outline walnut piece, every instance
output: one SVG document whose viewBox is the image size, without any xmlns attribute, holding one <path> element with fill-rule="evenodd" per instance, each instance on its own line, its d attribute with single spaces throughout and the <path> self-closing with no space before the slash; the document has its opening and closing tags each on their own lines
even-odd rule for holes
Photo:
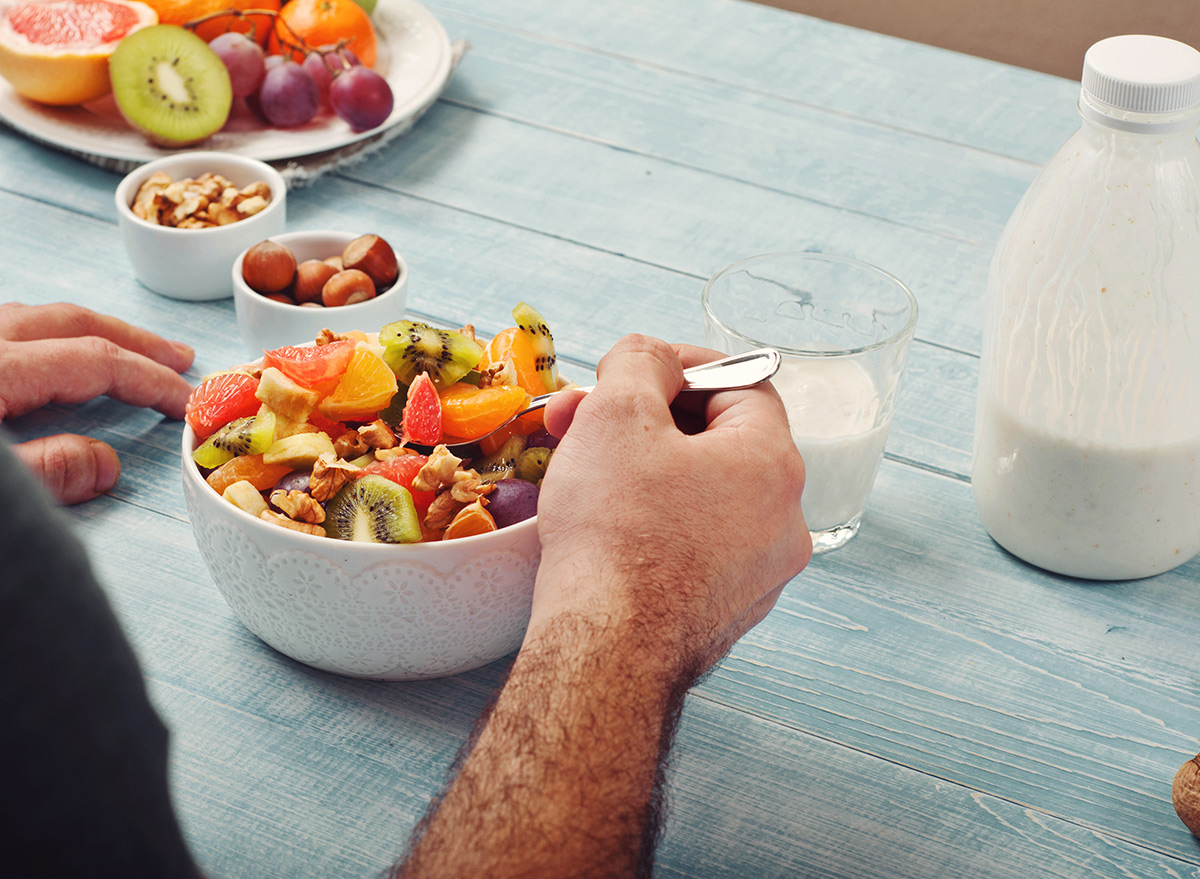
<svg viewBox="0 0 1200 879">
<path fill-rule="evenodd" d="M 318 501 L 327 501 L 360 472 L 361 468 L 337 458 L 333 452 L 325 452 L 315 461 L 309 485 L 311 496 Z"/>
<path fill-rule="evenodd" d="M 481 371 L 479 386 L 483 388 L 495 386 L 509 386 L 514 387 L 518 385 L 516 369 L 510 358 L 506 358 L 499 363 L 494 364 Z"/>
<path fill-rule="evenodd" d="M 395 448 L 398 442 L 392 429 L 380 418 L 371 423 L 362 426 L 357 430 L 358 435 L 368 448 L 378 450 L 383 449 L 385 450 Z"/>
<path fill-rule="evenodd" d="M 136 216 L 151 223 L 179 228 L 210 228 L 231 223 L 259 213 L 268 206 L 270 198 L 270 186 L 259 180 L 240 190 L 221 175 L 206 172 L 195 178 L 185 178 L 175 181 L 162 172 L 156 172 L 141 185 L 130 208 Z"/>
<path fill-rule="evenodd" d="M 437 490 L 449 485 L 454 481 L 454 476 L 463 460 L 450 453 L 445 445 L 439 444 L 433 450 L 427 462 L 418 472 L 412 482 L 413 487 L 419 490 Z"/>
<path fill-rule="evenodd" d="M 457 500 L 453 497 L 450 491 L 444 491 L 437 495 L 428 508 L 424 521 L 425 526 L 431 530 L 440 531 L 444 530 L 454 518 L 467 504 Z"/>
<path fill-rule="evenodd" d="M 296 521 L 273 511 L 268 510 L 261 513 L 259 518 L 267 522 L 296 531 L 326 538 L 326 532 L 322 525 Z"/>
<path fill-rule="evenodd" d="M 325 511 L 321 504 L 307 493 L 299 490 L 286 491 L 277 489 L 270 494 L 271 503 L 280 509 L 289 518 L 294 521 L 312 524 L 321 524 L 325 519 Z"/>
<path fill-rule="evenodd" d="M 333 444 L 335 454 L 340 458 L 347 459 L 356 458 L 366 453 L 370 447 L 363 437 L 357 431 L 346 431 L 337 438 Z"/>
<path fill-rule="evenodd" d="M 467 504 L 475 502 L 494 491 L 497 486 L 492 482 L 483 482 L 476 471 L 472 470 L 467 471 L 459 470 L 454 475 L 454 479 L 449 488 L 449 492 L 453 498 Z"/>
</svg>

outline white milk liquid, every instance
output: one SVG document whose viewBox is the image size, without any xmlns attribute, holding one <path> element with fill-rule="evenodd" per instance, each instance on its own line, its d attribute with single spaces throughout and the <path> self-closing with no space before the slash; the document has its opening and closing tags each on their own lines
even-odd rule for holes
<svg viewBox="0 0 1200 879">
<path fill-rule="evenodd" d="M 802 497 L 802 509 L 810 532 L 825 531 L 854 521 L 865 508 L 882 456 L 888 425 L 874 425 L 880 406 L 880 396 L 871 377 L 860 364 L 852 360 L 836 359 L 798 361 L 787 357 L 772 380 L 787 409 L 792 435 L 805 461 L 806 479 Z"/>
<path fill-rule="evenodd" d="M 983 524 L 999 544 L 1035 565 L 1064 575 L 1099 580 L 1130 579 L 1161 573 L 1187 561 L 1200 550 L 1200 437 L 1171 443 L 1115 445 L 1067 438 L 1017 418 L 993 401 L 987 402 L 972 477 L 976 503 Z"/>
</svg>

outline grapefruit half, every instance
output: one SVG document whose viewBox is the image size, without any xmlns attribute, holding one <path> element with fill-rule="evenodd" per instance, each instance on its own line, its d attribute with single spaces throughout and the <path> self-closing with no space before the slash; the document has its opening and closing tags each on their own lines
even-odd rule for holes
<svg viewBox="0 0 1200 879">
<path fill-rule="evenodd" d="M 76 105 L 101 97 L 111 91 L 107 60 L 122 38 L 136 30 L 157 23 L 157 13 L 147 4 L 130 0 L 41 0 L 37 2 L 21 2 L 0 6 L 0 73 L 20 95 L 38 102 L 55 105 Z"/>
</svg>

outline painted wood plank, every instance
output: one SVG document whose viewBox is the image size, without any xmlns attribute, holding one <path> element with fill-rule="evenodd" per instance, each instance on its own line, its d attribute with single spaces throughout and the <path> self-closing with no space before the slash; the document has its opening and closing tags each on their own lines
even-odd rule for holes
<svg viewBox="0 0 1200 879">
<path fill-rule="evenodd" d="M 1074 108 L 1080 86 L 1072 81 L 739 0 L 643 0 L 621 4 L 619 11 L 602 4 L 566 4 L 548 0 L 498 0 L 481 5 L 477 0 L 438 0 L 427 4 L 455 35 L 469 39 L 471 25 L 476 22 L 625 59 L 761 93 L 1042 164 L 1079 124 Z"/>
<path fill-rule="evenodd" d="M 1038 165 L 787 100 L 767 94 L 617 57 L 473 23 L 464 27 L 473 45 L 442 100 L 450 103 L 603 144 L 830 205 L 989 245 L 998 237 L 1006 218 L 1038 169 Z"/>
</svg>

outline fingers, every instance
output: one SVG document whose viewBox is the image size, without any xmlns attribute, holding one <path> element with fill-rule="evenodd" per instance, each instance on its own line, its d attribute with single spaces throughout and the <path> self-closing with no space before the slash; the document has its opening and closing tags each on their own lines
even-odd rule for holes
<svg viewBox="0 0 1200 879">
<path fill-rule="evenodd" d="M 75 338 L 55 338 L 24 342 L 19 345 L 0 343 L 0 418 L 20 415 L 52 402 L 76 403 L 107 395 L 132 405 L 150 407 L 172 418 L 182 418 L 191 387 L 171 366 L 122 347 L 110 340 L 95 336 Z"/>
<path fill-rule="evenodd" d="M 114 343 L 122 348 L 155 361 L 178 373 L 186 371 L 192 365 L 194 353 L 190 346 L 180 342 L 169 341 L 155 334 L 110 316 L 100 314 L 77 305 L 66 303 L 38 306 L 11 303 L 0 306 L 0 338 L 15 342 L 23 342 L 47 339 L 62 339 L 94 336 Z"/>
<path fill-rule="evenodd" d="M 597 384 L 595 393 L 608 394 L 620 390 L 623 395 L 640 396 L 664 404 L 661 408 L 665 417 L 665 409 L 675 397 L 683 383 L 682 366 L 672 347 L 663 341 L 647 336 L 632 334 L 620 339 L 601 360 L 597 369 Z"/>
<path fill-rule="evenodd" d="M 120 474 L 120 463 L 115 451 L 106 443 L 83 436 L 72 434 L 60 434 L 15 445 L 13 449 L 18 458 L 39 480 L 51 495 L 64 504 L 74 504 L 89 500 L 108 491 L 115 486 Z"/>
<path fill-rule="evenodd" d="M 576 410 L 588 393 L 581 389 L 569 389 L 557 394 L 549 401 L 544 411 L 544 425 L 547 431 L 556 437 L 564 436 L 572 421 Z"/>
</svg>

